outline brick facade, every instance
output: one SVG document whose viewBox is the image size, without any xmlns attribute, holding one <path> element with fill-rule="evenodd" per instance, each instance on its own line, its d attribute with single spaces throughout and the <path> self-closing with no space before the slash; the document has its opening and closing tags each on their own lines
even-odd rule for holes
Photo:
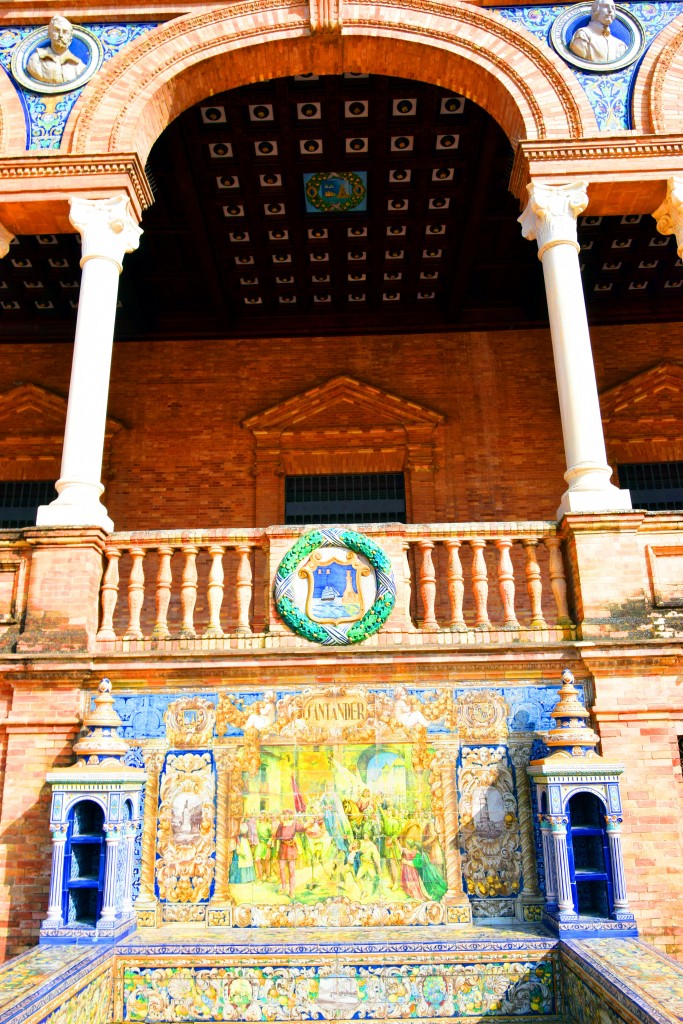
<svg viewBox="0 0 683 1024">
<path fill-rule="evenodd" d="M 414 521 L 470 521 L 554 518 L 565 466 L 549 335 L 543 330 L 405 336 L 293 338 L 220 342 L 165 342 L 115 346 L 109 402 L 109 416 L 125 425 L 112 438 L 104 499 L 118 529 L 160 529 L 266 525 L 277 520 L 263 512 L 261 522 L 255 520 L 255 441 L 242 421 L 343 373 L 444 415 L 433 472 L 434 510 L 419 501 L 410 517 Z M 594 329 L 593 344 L 599 388 L 605 391 L 676 355 L 681 327 L 675 324 Z M 71 353 L 69 345 L 5 346 L 0 389 L 9 389 L 16 378 L 18 360 L 25 380 L 67 395 Z M 656 436 L 638 437 L 637 459 L 630 455 L 628 415 L 617 416 L 607 435 L 611 462 L 656 460 L 665 453 Z M 0 459 L 0 475 L 6 478 L 57 477 L 61 444 L 55 436 L 51 452 L 42 449 L 40 462 L 25 452 L 16 459 Z M 362 471 L 401 470 L 408 466 L 375 455 L 354 463 Z M 258 486 L 262 493 L 274 488 L 272 509 L 281 508 L 283 480 L 276 476 Z M 317 472 L 331 472 L 334 468 L 320 451 Z M 316 457 L 307 457 L 299 472 L 315 472 Z M 677 443 L 674 435 L 668 438 L 667 450 Z"/>
</svg>

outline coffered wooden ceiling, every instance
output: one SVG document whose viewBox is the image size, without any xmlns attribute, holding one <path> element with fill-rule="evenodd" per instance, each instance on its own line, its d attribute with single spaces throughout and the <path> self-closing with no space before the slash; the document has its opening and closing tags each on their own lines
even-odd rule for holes
<svg viewBox="0 0 683 1024">
<path fill-rule="evenodd" d="M 151 153 L 148 170 L 157 201 L 143 216 L 144 233 L 138 252 L 127 256 L 121 282 L 117 337 L 123 340 L 244 336 L 498 328 L 547 325 L 546 304 L 536 246 L 521 238 L 518 205 L 506 189 L 513 155 L 502 131 L 482 109 L 458 96 L 422 83 L 373 76 L 348 75 L 283 79 L 220 94 L 183 113 L 160 138 Z M 590 318 L 594 323 L 683 319 L 683 270 L 672 239 L 658 236 L 651 216 L 581 219 L 579 231 L 584 282 Z M 79 281 L 77 236 L 27 236 L 18 240 L 0 265 L 0 331 L 3 339 L 72 339 Z M 367 188 L 365 204 L 343 212 L 310 209 L 305 198 L 306 178 L 352 172 Z"/>
</svg>

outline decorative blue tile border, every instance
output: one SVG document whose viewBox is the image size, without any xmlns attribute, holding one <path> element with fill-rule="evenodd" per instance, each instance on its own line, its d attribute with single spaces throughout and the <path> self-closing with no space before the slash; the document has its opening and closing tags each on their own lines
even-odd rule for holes
<svg viewBox="0 0 683 1024">
<path fill-rule="evenodd" d="M 10 79 L 21 101 L 26 121 L 26 149 L 31 150 L 59 150 L 68 117 L 84 87 L 79 88 L 65 94 L 43 95 L 24 89 L 16 83 L 9 71 L 13 49 L 37 26 L 26 26 L 0 28 L 0 65 Z M 140 23 L 105 23 L 87 24 L 87 28 L 100 40 L 104 53 L 103 63 L 107 62 L 126 46 L 159 24 L 158 22 Z"/>
<path fill-rule="evenodd" d="M 635 79 L 642 63 L 642 59 L 622 71 L 593 73 L 571 68 L 587 95 L 595 114 L 599 129 L 605 132 L 632 128 L 631 100 Z M 647 48 L 654 38 L 676 17 L 683 12 L 683 2 L 679 0 L 660 0 L 660 2 L 625 2 L 619 4 L 638 18 L 643 27 Z M 555 4 L 550 6 L 499 7 L 495 12 L 514 24 L 520 24 L 548 46 L 550 29 L 556 17 L 566 9 L 566 5 Z"/>
</svg>

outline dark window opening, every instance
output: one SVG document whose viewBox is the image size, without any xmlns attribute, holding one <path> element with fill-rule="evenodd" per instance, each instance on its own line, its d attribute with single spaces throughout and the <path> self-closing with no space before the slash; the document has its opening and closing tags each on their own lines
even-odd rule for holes
<svg viewBox="0 0 683 1024">
<path fill-rule="evenodd" d="M 405 522 L 406 514 L 404 477 L 402 473 L 380 474 L 343 474 L 288 476 L 285 481 L 285 523 L 296 525 L 319 523 L 323 524 Z"/>
<path fill-rule="evenodd" d="M 617 465 L 617 469 L 620 487 L 630 489 L 633 508 L 651 511 L 683 510 L 683 461 L 675 462 L 647 463 L 634 463 Z"/>
<path fill-rule="evenodd" d="M 21 481 L 0 481 L 0 528 L 22 528 L 28 526 L 35 525 L 36 521 L 37 510 L 40 505 L 49 504 L 56 496 L 54 480 L 23 480 Z"/>
</svg>

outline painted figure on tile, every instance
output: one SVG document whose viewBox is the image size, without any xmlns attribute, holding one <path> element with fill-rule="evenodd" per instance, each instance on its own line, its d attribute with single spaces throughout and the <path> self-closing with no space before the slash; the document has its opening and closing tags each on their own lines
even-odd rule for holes
<svg viewBox="0 0 683 1024">
<path fill-rule="evenodd" d="M 293 899 L 296 883 L 296 868 L 299 852 L 297 841 L 297 834 L 306 830 L 303 822 L 295 819 L 294 811 L 288 809 L 284 811 L 274 837 L 279 843 L 278 854 L 280 879 L 282 891 L 287 892 Z"/>
<path fill-rule="evenodd" d="M 627 48 L 623 41 L 611 33 L 611 26 L 615 19 L 617 14 L 614 0 L 594 0 L 591 9 L 591 19 L 587 26 L 575 30 L 568 48 L 577 56 L 587 61 L 598 64 L 608 63 L 617 60 L 623 56 Z"/>
<path fill-rule="evenodd" d="M 48 30 L 50 45 L 45 47 L 38 47 L 29 59 L 26 68 L 27 75 L 36 81 L 49 85 L 58 85 L 71 82 L 80 77 L 85 70 L 85 65 L 70 49 L 73 38 L 73 29 L 71 24 L 64 16 L 56 15 L 49 21 Z"/>
<path fill-rule="evenodd" d="M 414 767 L 414 744 L 337 744 L 262 746 L 261 767 L 256 777 L 245 771 L 242 777 L 242 803 L 233 835 L 239 836 L 229 889 L 236 906 L 283 907 L 293 902 L 311 906 L 340 898 L 355 904 L 402 904 L 408 901 L 438 900 L 446 888 L 439 868 L 440 842 L 434 831 L 427 830 L 423 844 L 423 823 L 432 821 L 430 780 L 425 770 Z M 253 854 L 254 883 L 245 884 L 246 876 L 237 869 L 248 864 L 247 845 Z M 249 822 L 254 822 L 256 844 L 247 843 Z"/>
<path fill-rule="evenodd" d="M 328 834 L 340 851 L 346 852 L 348 848 L 348 839 L 352 834 L 351 826 L 341 800 L 335 790 L 332 782 L 328 780 L 325 784 L 323 794 L 320 800 L 320 805 L 326 830 Z"/>
<path fill-rule="evenodd" d="M 243 822 L 241 826 L 238 841 L 234 851 L 229 874 L 229 882 L 236 884 L 252 883 L 256 878 L 252 850 L 249 843 L 247 822 Z"/>
<path fill-rule="evenodd" d="M 256 825 L 257 843 L 254 852 L 254 863 L 256 876 L 259 880 L 268 878 L 270 874 L 271 851 L 274 844 L 274 830 L 273 825 L 267 812 L 262 811 Z"/>
</svg>

